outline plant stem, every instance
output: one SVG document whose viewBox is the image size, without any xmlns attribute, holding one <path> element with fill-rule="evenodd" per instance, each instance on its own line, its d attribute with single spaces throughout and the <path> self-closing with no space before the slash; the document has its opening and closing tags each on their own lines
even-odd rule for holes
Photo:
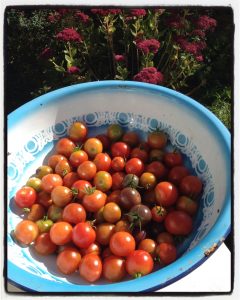
<svg viewBox="0 0 240 300">
<path fill-rule="evenodd" d="M 165 57 L 165 55 L 167 52 L 171 39 L 172 35 L 170 31 L 168 38 L 168 42 L 167 40 L 166 46 L 163 53 L 162 54 L 158 63 L 157 68 L 158 70 L 162 62 L 164 57 Z"/>
</svg>

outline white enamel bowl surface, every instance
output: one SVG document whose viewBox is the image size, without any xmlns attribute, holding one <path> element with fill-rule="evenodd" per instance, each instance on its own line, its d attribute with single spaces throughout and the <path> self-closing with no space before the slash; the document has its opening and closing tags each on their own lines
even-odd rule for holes
<svg viewBox="0 0 240 300">
<path fill-rule="evenodd" d="M 138 82 L 104 81 L 76 85 L 54 91 L 27 103 L 8 116 L 8 178 L 7 257 L 7 274 L 10 281 L 26 290 L 45 292 L 127 292 L 152 291 L 168 285 L 184 276 L 193 270 L 208 258 L 203 253 L 215 243 L 220 245 L 229 232 L 231 224 L 231 165 L 230 134 L 221 122 L 210 112 L 194 100 L 181 94 L 166 88 Z M 109 124 L 118 123 L 126 129 L 135 129 L 142 132 L 142 136 L 146 138 L 146 133 L 154 128 L 159 127 L 167 133 L 171 146 L 177 147 L 184 154 L 186 163 L 191 167 L 193 172 L 201 178 L 204 184 L 204 189 L 199 210 L 194 223 L 194 231 L 179 249 L 179 253 L 183 254 L 178 260 L 168 266 L 141 278 L 112 284 L 104 281 L 94 284 L 90 284 L 80 279 L 77 274 L 67 277 L 60 275 L 56 268 L 53 257 L 44 258 L 37 255 L 28 248 L 21 248 L 12 241 L 10 234 L 20 219 L 19 210 L 15 207 L 12 199 L 15 193 L 27 180 L 44 161 L 58 139 L 66 135 L 70 124 L 78 119 L 84 121 L 90 129 L 90 135 L 95 135 L 104 131 Z"/>
</svg>

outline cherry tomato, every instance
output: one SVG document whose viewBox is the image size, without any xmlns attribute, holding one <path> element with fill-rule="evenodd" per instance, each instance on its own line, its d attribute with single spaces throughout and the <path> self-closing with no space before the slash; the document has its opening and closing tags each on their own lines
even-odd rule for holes
<svg viewBox="0 0 240 300">
<path fill-rule="evenodd" d="M 98 211 L 94 213 L 94 216 L 95 224 L 100 224 L 106 221 L 104 219 L 103 216 L 103 208 L 105 207 L 101 207 Z"/>
<path fill-rule="evenodd" d="M 130 131 L 128 132 L 127 132 L 123 135 L 122 140 L 122 141 L 126 143 L 131 147 L 133 148 L 134 147 L 138 145 L 140 141 L 140 139 L 137 133 L 136 132 L 132 132 Z"/>
<path fill-rule="evenodd" d="M 60 175 L 56 174 L 47 174 L 49 175 L 45 175 L 42 179 L 42 188 L 45 192 L 50 193 L 51 193 L 53 189 L 57 186 L 62 186 L 63 182 L 63 181 Z"/>
<path fill-rule="evenodd" d="M 87 139 L 83 146 L 84 150 L 88 155 L 89 157 L 93 159 L 97 154 L 102 152 L 103 150 L 103 146 L 101 142 L 101 141 L 96 138 L 91 138 Z"/>
<path fill-rule="evenodd" d="M 38 254 L 43 255 L 49 255 L 54 253 L 57 249 L 57 245 L 56 245 L 52 242 L 50 238 L 50 234 L 48 233 L 41 233 L 36 239 L 34 243 L 34 248 Z"/>
<path fill-rule="evenodd" d="M 151 255 L 147 252 L 143 250 L 135 250 L 128 255 L 126 261 L 126 267 L 127 273 L 135 278 L 136 278 L 149 274 L 153 269 L 154 263 Z"/>
<path fill-rule="evenodd" d="M 175 211 L 175 210 L 168 213 L 164 221 L 164 223 L 166 230 L 170 233 L 174 235 L 187 235 L 191 232 L 193 227 L 193 223 L 192 219 L 186 212 L 182 211 Z"/>
<path fill-rule="evenodd" d="M 142 203 L 141 202 L 141 196 L 139 192 L 134 188 L 129 187 L 125 187 L 127 188 L 122 189 L 120 195 L 120 200 L 119 202 L 120 206 L 127 210 L 134 206 L 134 205 Z"/>
<path fill-rule="evenodd" d="M 142 195 L 142 201 L 149 205 L 151 205 L 156 204 L 156 200 L 155 191 L 153 190 L 146 190 Z"/>
<path fill-rule="evenodd" d="M 111 187 L 113 191 L 115 190 L 119 190 L 123 188 L 123 182 L 126 174 L 123 172 L 116 172 L 111 175 L 112 177 L 112 187 Z"/>
<path fill-rule="evenodd" d="M 82 259 L 79 266 L 79 272 L 81 277 L 86 280 L 92 283 L 93 282 L 97 281 L 101 276 L 102 272 L 102 262 L 99 256 L 95 254 L 90 253 L 90 254 L 85 255 Z"/>
<path fill-rule="evenodd" d="M 75 172 L 70 172 L 64 176 L 63 179 L 63 185 L 69 188 L 71 188 L 76 181 L 79 180 L 79 177 L 77 173 Z"/>
<path fill-rule="evenodd" d="M 183 178 L 189 175 L 189 170 L 184 166 L 176 166 L 172 168 L 171 168 L 168 174 L 168 180 L 174 184 L 178 186 Z"/>
<path fill-rule="evenodd" d="M 106 223 L 100 223 L 96 228 L 96 241 L 101 245 L 107 246 L 109 243 L 111 238 L 114 233 L 114 229 L 115 225 L 114 224 Z"/>
<path fill-rule="evenodd" d="M 31 177 L 31 179 L 30 177 L 26 183 L 26 186 L 28 186 L 32 188 L 37 192 L 40 192 L 41 190 L 41 179 L 36 177 Z"/>
<path fill-rule="evenodd" d="M 110 143 L 110 141 L 109 137 L 105 134 L 100 134 L 95 137 L 100 140 L 102 143 L 103 147 L 103 151 L 107 151 L 109 149 L 111 141 Z"/>
<path fill-rule="evenodd" d="M 141 186 L 147 190 L 153 189 L 156 185 L 157 183 L 155 175 L 149 172 L 145 172 L 140 176 L 139 183 L 140 181 L 140 186 Z"/>
<path fill-rule="evenodd" d="M 166 146 L 167 142 L 167 137 L 165 133 L 157 130 L 158 131 L 154 131 L 148 134 L 147 140 L 150 147 L 154 149 L 162 149 Z"/>
<path fill-rule="evenodd" d="M 158 256 L 161 264 L 167 265 L 171 263 L 176 260 L 177 256 L 177 252 L 176 248 L 173 244 L 169 243 L 161 242 L 156 248 L 156 252 L 157 258 Z"/>
<path fill-rule="evenodd" d="M 60 207 L 53 204 L 51 205 L 50 205 L 48 209 L 47 214 L 48 219 L 52 220 L 54 222 L 60 221 L 62 218 L 63 209 Z"/>
<path fill-rule="evenodd" d="M 58 163 L 59 162 L 64 160 L 67 161 L 67 158 L 64 156 L 60 154 L 54 154 L 50 156 L 48 160 L 48 167 L 49 165 L 52 169 L 53 171 Z"/>
<path fill-rule="evenodd" d="M 41 219 L 37 221 L 36 220 L 37 227 L 38 225 L 39 231 L 40 233 L 44 233 L 49 232 L 53 224 L 53 221 L 51 219 L 47 219 L 43 218 L 44 219 Z"/>
<path fill-rule="evenodd" d="M 129 145 L 123 142 L 116 142 L 111 145 L 111 153 L 113 158 L 119 156 L 125 158 L 123 159 L 127 159 L 129 157 L 130 153 L 130 149 Z"/>
<path fill-rule="evenodd" d="M 102 207 L 105 205 L 107 197 L 107 195 L 101 191 L 93 188 L 92 189 L 90 188 L 84 196 L 82 200 L 82 204 L 86 210 L 86 211 L 91 212 L 96 212 Z"/>
<path fill-rule="evenodd" d="M 71 154 L 69 158 L 69 161 L 72 166 L 77 168 L 79 165 L 88 160 L 88 156 L 86 152 L 82 150 L 77 148 L 77 150 L 74 150 Z"/>
<path fill-rule="evenodd" d="M 53 224 L 50 230 L 50 237 L 53 243 L 54 243 L 57 245 L 63 245 L 69 243 L 72 239 L 73 228 L 72 227 L 68 222 L 60 221 L 58 222 Z"/>
<path fill-rule="evenodd" d="M 93 179 L 96 174 L 97 170 L 97 168 L 94 162 L 90 161 L 86 161 L 84 162 L 78 166 L 77 171 L 77 173 L 80 179 L 86 180 L 89 181 Z"/>
<path fill-rule="evenodd" d="M 117 156 L 113 158 L 111 162 L 111 166 L 110 167 L 113 172 L 119 172 L 124 170 L 125 166 L 125 162 L 124 158 L 120 156 Z"/>
<path fill-rule="evenodd" d="M 175 166 L 178 166 L 183 164 L 183 158 L 180 152 L 176 152 L 176 151 L 174 152 L 168 152 L 164 154 L 163 160 L 166 166 L 170 167 L 171 168 Z"/>
<path fill-rule="evenodd" d="M 62 177 L 63 177 L 72 171 L 72 167 L 70 165 L 68 161 L 63 160 L 58 162 L 55 168 L 55 173 L 61 176 Z"/>
<path fill-rule="evenodd" d="M 112 255 L 104 259 L 103 264 L 103 277 L 109 281 L 112 282 L 117 282 L 122 280 L 126 275 L 125 263 L 125 259 Z"/>
<path fill-rule="evenodd" d="M 21 208 L 29 207 L 29 208 L 35 203 L 37 198 L 37 194 L 35 190 L 31 187 L 27 186 L 25 186 L 21 188 L 16 192 L 14 199 L 17 206 Z"/>
<path fill-rule="evenodd" d="M 95 240 L 96 238 L 96 234 L 89 222 L 81 222 L 74 226 L 72 234 L 72 239 L 75 245 L 79 247 L 80 248 L 86 248 L 90 246 Z"/>
<path fill-rule="evenodd" d="M 162 243 L 166 243 L 173 244 L 174 246 L 174 241 L 173 236 L 168 232 L 164 231 L 160 233 L 157 236 L 156 240 L 158 244 Z"/>
<path fill-rule="evenodd" d="M 155 253 L 156 247 L 157 246 L 156 242 L 152 239 L 146 238 L 148 239 L 144 239 L 139 243 L 138 248 L 139 250 L 143 250 L 147 252 L 152 255 L 156 254 Z"/>
<path fill-rule="evenodd" d="M 110 156 L 106 153 L 98 153 L 95 157 L 93 161 L 94 164 L 96 165 L 97 171 L 109 171 L 111 164 L 111 160 Z"/>
<path fill-rule="evenodd" d="M 144 169 L 144 165 L 142 161 L 140 159 L 136 158 L 132 158 L 127 161 L 125 166 L 125 170 L 127 174 L 133 174 L 137 176 L 141 176 L 142 172 L 143 174 Z"/>
<path fill-rule="evenodd" d="M 90 182 L 85 180 L 79 180 L 73 183 L 75 184 L 72 185 L 72 189 L 77 199 L 82 200 L 82 199 L 86 193 L 86 191 L 88 188 L 92 188 L 92 186 Z"/>
<path fill-rule="evenodd" d="M 43 205 L 36 203 L 34 203 L 31 207 L 30 209 L 27 209 L 28 215 L 27 214 L 27 219 L 35 222 L 36 221 L 42 218 L 45 214 L 45 209 Z"/>
<path fill-rule="evenodd" d="M 139 148 L 141 147 L 137 147 L 133 149 L 132 150 L 130 154 L 130 157 L 133 158 L 138 158 L 144 163 L 146 163 L 148 159 L 148 152 L 144 149 Z"/>
<path fill-rule="evenodd" d="M 106 204 L 103 209 L 103 216 L 106 222 L 113 223 L 115 223 L 120 220 L 121 216 L 121 211 L 120 206 L 113 202 L 110 202 Z"/>
<path fill-rule="evenodd" d="M 51 193 L 51 199 L 52 199 L 54 204 L 60 207 L 64 207 L 65 206 L 69 203 L 70 203 L 73 197 L 73 193 L 71 189 L 67 187 L 63 186 L 58 186 L 54 188 Z"/>
<path fill-rule="evenodd" d="M 41 204 L 42 205 L 46 208 L 48 208 L 51 204 L 52 206 L 52 203 L 51 194 L 48 193 L 44 191 L 42 191 L 38 193 L 37 196 L 37 203 Z"/>
<path fill-rule="evenodd" d="M 186 212 L 187 213 L 191 216 L 192 216 L 197 213 L 198 206 L 197 202 L 186 196 L 183 196 L 179 197 L 176 203 L 176 206 L 177 210 L 181 210 Z"/>
<path fill-rule="evenodd" d="M 58 268 L 60 272 L 67 275 L 67 274 L 71 274 L 75 272 L 79 267 L 79 266 L 81 259 L 81 254 L 77 250 L 66 248 L 68 249 L 66 249 L 62 251 L 58 254 L 56 263 Z"/>
<path fill-rule="evenodd" d="M 180 185 L 180 191 L 183 195 L 188 196 L 192 198 L 196 198 L 200 194 L 202 190 L 202 186 L 203 186 L 201 181 L 197 176 L 189 175 L 188 175 L 181 180 Z"/>
<path fill-rule="evenodd" d="M 62 213 L 62 217 L 63 221 L 73 224 L 76 224 L 81 222 L 85 222 L 86 218 L 86 212 L 84 208 L 81 204 L 77 203 L 69 203 L 69 204 L 65 206 Z"/>
<path fill-rule="evenodd" d="M 147 233 L 145 229 L 140 229 L 140 227 L 136 227 L 132 230 L 132 234 L 134 237 L 136 244 L 139 244 L 142 240 L 146 239 Z"/>
<path fill-rule="evenodd" d="M 125 231 L 131 233 L 130 224 L 127 220 L 121 219 L 123 220 L 120 220 L 116 223 L 114 228 L 114 232 Z"/>
<path fill-rule="evenodd" d="M 36 176 L 37 178 L 42 179 L 45 175 L 53 173 L 53 169 L 50 166 L 44 165 L 40 166 L 36 171 Z"/>
<path fill-rule="evenodd" d="M 111 189 L 112 183 L 112 179 L 111 174 L 105 171 L 98 171 L 95 176 L 93 180 L 94 184 L 95 187 L 103 192 L 105 192 Z"/>
<path fill-rule="evenodd" d="M 94 242 L 95 243 L 92 243 L 89 247 L 81 249 L 81 255 L 84 256 L 84 255 L 92 253 L 93 254 L 100 255 L 101 253 L 101 249 L 98 243 Z"/>
<path fill-rule="evenodd" d="M 112 141 L 115 141 L 120 140 L 123 134 L 123 131 L 120 125 L 116 124 L 114 124 L 110 125 L 107 129 L 107 134 L 108 138 Z"/>
<path fill-rule="evenodd" d="M 141 227 L 145 225 L 151 221 L 152 217 L 151 211 L 148 206 L 141 204 L 136 204 L 138 205 L 134 205 L 130 210 L 128 214 L 128 219 L 131 224 L 135 227 L 139 227 L 140 230 L 141 228 Z"/>
<path fill-rule="evenodd" d="M 115 190 L 111 192 L 107 197 L 106 203 L 113 202 L 117 203 L 118 205 L 120 202 L 120 198 L 121 190 Z"/>
<path fill-rule="evenodd" d="M 70 139 L 75 142 L 83 142 L 85 139 L 87 135 L 88 131 L 87 127 L 81 122 L 74 122 L 70 127 L 68 132 L 69 136 Z"/>
<path fill-rule="evenodd" d="M 149 160 L 150 162 L 157 161 L 161 161 L 163 160 L 164 152 L 163 150 L 159 149 L 151 149 L 149 153 Z"/>
<path fill-rule="evenodd" d="M 76 147 L 76 145 L 73 141 L 68 138 L 61 138 L 57 143 L 55 147 L 57 153 L 63 155 L 68 158 L 69 158 L 72 153 Z"/>
<path fill-rule="evenodd" d="M 161 179 L 165 177 L 167 173 L 167 169 L 166 168 L 163 164 L 162 162 L 158 161 L 154 161 L 152 162 L 146 166 L 145 171 L 146 172 L 148 172 L 154 174 L 154 175 L 157 179 Z"/>
<path fill-rule="evenodd" d="M 171 183 L 166 181 L 161 181 L 163 182 L 158 183 L 156 187 L 155 188 L 155 192 L 156 200 L 158 204 L 163 206 L 166 207 L 173 205 L 176 201 L 178 197 L 178 191 L 176 187 Z"/>
<path fill-rule="evenodd" d="M 110 239 L 109 246 L 112 253 L 117 256 L 127 256 L 132 252 L 135 250 L 136 243 L 135 242 L 134 238 L 130 233 L 126 232 L 115 232 Z"/>
<path fill-rule="evenodd" d="M 39 230 L 37 225 L 33 221 L 27 220 L 23 220 L 19 222 L 15 228 L 14 233 L 15 236 L 17 240 L 18 241 L 23 244 L 28 245 L 32 243 L 37 237 L 39 233 Z"/>
<path fill-rule="evenodd" d="M 157 205 L 155 206 L 151 209 L 152 217 L 153 220 L 159 223 L 163 222 L 167 214 L 167 210 L 162 206 Z"/>
</svg>

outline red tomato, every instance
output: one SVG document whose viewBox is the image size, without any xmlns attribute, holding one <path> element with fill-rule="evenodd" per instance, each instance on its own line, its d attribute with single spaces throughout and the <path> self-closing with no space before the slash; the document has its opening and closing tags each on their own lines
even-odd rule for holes
<svg viewBox="0 0 240 300">
<path fill-rule="evenodd" d="M 156 185 L 157 182 L 156 179 L 155 175 L 149 172 L 144 172 L 140 177 L 139 182 L 141 187 L 142 187 L 147 190 L 149 190 L 153 189 Z"/>
<path fill-rule="evenodd" d="M 97 154 L 102 152 L 103 150 L 103 146 L 101 142 L 101 141 L 96 138 L 91 138 L 87 139 L 83 146 L 84 150 L 88 155 L 90 158 L 94 158 Z"/>
<path fill-rule="evenodd" d="M 141 240 L 138 246 L 139 251 L 140 250 L 143 250 L 147 252 L 153 256 L 155 253 L 156 247 L 157 245 L 155 241 L 151 239 L 147 239 L 149 238 Z"/>
<path fill-rule="evenodd" d="M 72 234 L 73 230 L 71 225 L 67 222 L 61 221 L 58 222 L 53 224 L 50 230 L 50 237 L 53 243 L 54 243 L 57 245 L 63 245 L 69 243 L 72 239 Z"/>
<path fill-rule="evenodd" d="M 35 203 L 37 199 L 37 195 L 36 191 L 32 187 L 24 186 L 16 192 L 14 199 L 17 206 L 21 208 L 29 208 Z"/>
<path fill-rule="evenodd" d="M 138 145 L 140 140 L 140 139 L 137 133 L 136 132 L 132 132 L 131 131 L 127 132 L 123 135 L 122 140 L 123 142 L 127 143 L 130 147 L 134 147 Z"/>
<path fill-rule="evenodd" d="M 90 161 L 86 161 L 84 162 L 78 166 L 77 171 L 77 173 L 80 179 L 89 181 L 93 179 L 96 174 L 97 170 L 97 168 L 94 162 Z"/>
<path fill-rule="evenodd" d="M 135 246 L 136 246 L 134 238 L 130 233 L 126 232 L 117 232 L 112 235 L 112 236 L 109 244 L 111 252 L 115 255 L 120 256 L 128 256 L 131 252 L 135 250 Z"/>
<path fill-rule="evenodd" d="M 31 207 L 30 211 L 28 212 L 27 219 L 35 222 L 36 221 L 43 218 L 45 214 L 45 209 L 43 205 L 36 203 L 34 203 Z"/>
<path fill-rule="evenodd" d="M 203 187 L 201 180 L 196 176 L 190 175 L 183 178 L 180 183 L 180 191 L 183 195 L 188 196 L 192 198 L 196 198 L 200 194 L 202 190 L 202 185 Z"/>
<path fill-rule="evenodd" d="M 176 248 L 173 244 L 169 243 L 167 243 L 163 242 L 159 244 L 156 249 L 156 254 L 158 258 L 159 256 L 160 262 L 161 264 L 167 265 L 171 263 L 176 260 L 177 256 L 177 252 Z"/>
<path fill-rule="evenodd" d="M 75 182 L 80 179 L 79 178 L 79 177 L 77 173 L 75 172 L 70 172 L 64 176 L 63 179 L 63 185 L 69 188 L 71 188 L 74 183 Z"/>
<path fill-rule="evenodd" d="M 171 168 L 168 174 L 168 180 L 174 184 L 178 186 L 183 178 L 189 175 L 189 170 L 184 166 L 176 166 L 172 168 Z"/>
<path fill-rule="evenodd" d="M 181 153 L 177 152 L 167 152 L 169 153 L 165 153 L 163 157 L 163 162 L 164 160 L 165 165 L 171 168 L 171 167 L 178 166 L 183 164 L 183 159 Z"/>
<path fill-rule="evenodd" d="M 69 159 L 70 162 L 73 167 L 77 167 L 84 162 L 88 160 L 88 156 L 86 152 L 82 150 L 78 149 L 80 150 L 73 151 L 70 156 Z"/>
<path fill-rule="evenodd" d="M 127 174 L 133 174 L 137 176 L 141 176 L 142 172 L 143 174 L 144 169 L 144 165 L 142 161 L 140 159 L 136 158 L 132 158 L 127 161 L 125 166 L 125 170 Z"/>
<path fill-rule="evenodd" d="M 100 208 L 104 206 L 106 202 L 107 196 L 106 194 L 99 190 L 93 189 L 89 189 L 89 190 L 84 196 L 82 200 L 82 204 L 86 210 L 86 211 L 91 212 L 97 212 Z"/>
<path fill-rule="evenodd" d="M 46 208 L 48 208 L 51 204 L 52 206 L 52 203 L 51 194 L 48 193 L 44 191 L 42 191 L 38 193 L 37 196 L 37 203 L 41 204 L 42 205 Z"/>
<path fill-rule="evenodd" d="M 85 222 L 86 218 L 86 212 L 84 208 L 81 204 L 77 203 L 69 203 L 69 204 L 65 206 L 63 210 L 62 217 L 63 221 L 73 224 L 76 224 L 81 222 Z"/>
<path fill-rule="evenodd" d="M 59 161 L 55 168 L 55 173 L 61 176 L 62 177 L 63 177 L 72 171 L 72 167 L 70 165 L 68 161 L 62 160 L 64 161 Z"/>
<path fill-rule="evenodd" d="M 115 223 L 120 220 L 121 216 L 121 208 L 114 202 L 110 202 L 106 204 L 103 209 L 103 216 L 106 222 L 113 223 Z"/>
<path fill-rule="evenodd" d="M 144 163 L 146 163 L 148 159 L 148 152 L 144 149 L 139 148 L 141 147 L 137 147 L 133 149 L 132 150 L 130 154 L 130 157 L 133 158 L 138 158 Z"/>
<path fill-rule="evenodd" d="M 163 150 L 159 149 L 151 149 L 151 151 L 149 153 L 149 159 L 151 162 L 156 161 L 161 161 L 163 160 L 164 152 Z"/>
<path fill-rule="evenodd" d="M 48 233 L 43 233 L 38 236 L 34 243 L 34 248 L 36 251 L 38 253 L 42 255 L 49 255 L 53 253 L 57 250 L 57 248 L 56 244 L 53 243 L 50 238 L 50 234 L 47 232 Z"/>
<path fill-rule="evenodd" d="M 63 160 L 67 161 L 67 158 L 65 156 L 58 154 L 53 154 L 55 155 L 51 155 L 48 160 L 48 165 L 54 170 L 56 166 L 59 161 L 63 161 Z"/>
<path fill-rule="evenodd" d="M 146 166 L 146 167 L 145 171 L 150 173 L 154 174 L 154 175 L 157 179 L 161 179 L 165 177 L 163 176 L 166 176 L 167 172 L 167 170 L 165 166 L 164 166 L 162 162 L 158 161 L 154 161 L 152 162 Z"/>
<path fill-rule="evenodd" d="M 116 172 L 111 175 L 112 177 L 112 190 L 115 191 L 113 190 L 118 190 L 123 188 L 123 181 L 125 177 L 126 174 L 123 172 Z"/>
<path fill-rule="evenodd" d="M 147 140 L 150 147 L 154 149 L 161 149 L 165 147 L 167 143 L 167 137 L 165 133 L 157 130 L 158 131 L 154 131 L 148 134 L 148 136 Z"/>
<path fill-rule="evenodd" d="M 87 135 L 88 131 L 86 125 L 81 122 L 75 122 L 70 126 L 69 130 L 68 135 L 69 133 L 69 138 L 75 142 L 80 142 L 84 141 Z"/>
<path fill-rule="evenodd" d="M 156 201 L 158 204 L 163 206 L 166 207 L 173 205 L 176 201 L 178 197 L 178 190 L 172 183 L 165 181 L 158 183 L 156 187 L 155 186 L 155 191 Z"/>
<path fill-rule="evenodd" d="M 63 186 L 58 186 L 54 188 L 51 193 L 51 199 L 52 199 L 54 204 L 60 207 L 64 207 L 65 206 L 72 200 L 73 196 L 72 190 L 70 188 Z"/>
<path fill-rule="evenodd" d="M 169 243 L 174 245 L 174 240 L 172 235 L 168 232 L 164 231 L 164 232 L 159 233 L 157 236 L 156 242 L 159 244 L 162 243 Z"/>
<path fill-rule="evenodd" d="M 60 175 L 56 174 L 47 174 L 49 175 L 45 175 L 42 179 L 42 188 L 45 192 L 50 193 L 51 193 L 53 189 L 57 186 L 62 186 L 63 182 L 63 181 Z"/>
<path fill-rule="evenodd" d="M 107 197 L 106 203 L 113 202 L 117 203 L 118 205 L 120 201 L 120 198 L 121 190 L 115 190 L 111 192 Z"/>
<path fill-rule="evenodd" d="M 56 263 L 58 268 L 60 272 L 67 275 L 67 274 L 71 274 L 75 272 L 79 267 L 79 266 L 81 259 L 81 255 L 77 249 L 75 250 L 72 248 L 66 248 L 66 249 L 60 252 L 57 257 Z"/>
<path fill-rule="evenodd" d="M 75 245 L 76 245 L 80 248 L 86 248 L 90 246 L 95 240 L 96 238 L 96 234 L 89 222 L 80 222 L 73 228 L 72 237 L 72 239 Z"/>
<path fill-rule="evenodd" d="M 153 220 L 159 223 L 163 222 L 167 214 L 167 210 L 162 206 L 157 205 L 155 206 L 151 209 L 152 217 Z"/>
<path fill-rule="evenodd" d="M 129 157 L 130 153 L 130 149 L 129 145 L 123 142 L 116 142 L 114 143 L 113 143 L 111 147 L 111 151 L 112 157 L 117 157 L 119 156 L 125 158 L 123 159 L 127 159 Z"/>
<path fill-rule="evenodd" d="M 192 216 L 197 212 L 198 205 L 197 202 L 186 196 L 182 196 L 180 197 L 179 197 L 176 203 L 176 206 L 177 210 L 181 210 L 186 212 L 187 213 Z"/>
<path fill-rule="evenodd" d="M 76 195 L 77 199 L 81 200 L 84 196 L 86 194 L 86 190 L 89 188 L 92 188 L 92 186 L 90 182 L 85 180 L 79 180 L 75 182 L 74 183 L 72 186 L 72 190 L 73 188 L 74 193 L 76 193 Z"/>
<path fill-rule="evenodd" d="M 103 264 L 103 277 L 109 281 L 112 282 L 116 282 L 120 281 L 124 278 L 126 274 L 125 263 L 125 259 L 112 255 L 104 259 Z"/>
<path fill-rule="evenodd" d="M 35 222 L 28 220 L 23 220 L 19 222 L 15 228 L 14 233 L 14 234 L 16 238 L 19 242 L 24 244 L 27 245 L 31 244 L 37 237 L 39 233 L 39 230 L 37 225 Z"/>
<path fill-rule="evenodd" d="M 69 139 L 67 138 L 61 138 L 57 143 L 55 147 L 57 153 L 63 155 L 68 158 L 74 150 L 76 147 L 75 143 Z"/>
<path fill-rule="evenodd" d="M 126 261 L 126 269 L 128 274 L 136 278 L 149 274 L 153 269 L 154 264 L 152 256 L 147 252 L 143 250 L 135 250 L 128 255 Z"/>
<path fill-rule="evenodd" d="M 101 249 L 98 243 L 94 242 L 95 243 L 92 243 L 89 247 L 81 249 L 81 253 L 83 256 L 87 254 L 95 254 L 100 256 L 101 252 Z"/>
<path fill-rule="evenodd" d="M 112 177 L 108 172 L 104 171 L 98 171 L 95 176 L 93 180 L 94 184 L 94 186 L 97 186 L 95 187 L 103 192 L 105 192 L 111 189 L 112 185 Z"/>
<path fill-rule="evenodd" d="M 103 151 L 105 151 L 109 149 L 111 141 L 110 143 L 110 141 L 109 137 L 105 134 L 100 134 L 95 137 L 100 140 L 102 143 L 103 147 Z"/>
<path fill-rule="evenodd" d="M 109 171 L 111 164 L 111 160 L 110 156 L 106 153 L 100 153 L 96 155 L 93 161 L 96 166 L 98 172 L 99 171 Z"/>
<path fill-rule="evenodd" d="M 119 172 L 124 170 L 125 166 L 125 161 L 123 157 L 117 156 L 113 158 L 111 162 L 111 166 L 110 167 L 113 172 Z"/>
<path fill-rule="evenodd" d="M 101 245 L 107 246 L 109 243 L 111 238 L 114 233 L 114 231 L 115 225 L 113 224 L 107 223 L 106 222 L 99 224 L 96 228 L 96 241 Z"/>
<path fill-rule="evenodd" d="M 90 253 L 90 254 L 85 255 L 82 259 L 79 266 L 79 270 L 80 276 L 91 283 L 97 281 L 100 277 L 102 273 L 102 262 L 99 256 L 95 254 Z"/>
<path fill-rule="evenodd" d="M 182 211 L 174 211 L 176 210 L 169 212 L 164 221 L 164 223 L 166 230 L 170 233 L 174 235 L 187 235 L 191 232 L 193 227 L 193 223 L 192 219 L 186 212 Z"/>
</svg>

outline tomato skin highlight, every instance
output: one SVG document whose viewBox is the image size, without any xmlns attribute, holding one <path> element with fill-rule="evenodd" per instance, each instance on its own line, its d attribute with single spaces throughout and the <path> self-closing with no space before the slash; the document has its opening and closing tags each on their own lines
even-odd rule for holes
<svg viewBox="0 0 240 300">
<path fill-rule="evenodd" d="M 45 192 L 50 193 L 51 193 L 53 189 L 57 186 L 59 186 L 63 185 L 63 181 L 61 176 L 57 174 L 47 174 L 49 175 L 45 175 L 42 179 L 42 188 Z"/>
<path fill-rule="evenodd" d="M 86 254 L 82 259 L 79 266 L 79 272 L 80 276 L 89 282 L 93 283 L 94 282 L 98 280 L 101 276 L 102 272 L 102 262 L 99 256 L 95 254 L 89 253 L 91 254 Z"/>
<path fill-rule="evenodd" d="M 144 165 L 142 161 L 138 158 L 132 158 L 127 161 L 125 166 L 125 170 L 127 174 L 133 174 L 137 176 L 141 176 L 142 172 L 143 174 L 144 169 Z"/>
<path fill-rule="evenodd" d="M 86 125 L 81 122 L 74 122 L 70 127 L 68 133 L 71 140 L 75 142 L 80 142 L 84 141 L 88 133 L 88 129 L 87 129 Z"/>
<path fill-rule="evenodd" d="M 126 269 L 128 274 L 135 277 L 135 278 L 149 274 L 153 269 L 154 264 L 152 256 L 147 252 L 143 250 L 135 250 L 127 256 L 126 261 Z"/>
<path fill-rule="evenodd" d="M 14 198 L 15 202 L 18 207 L 23 208 L 27 207 L 29 208 L 35 203 L 37 198 L 37 194 L 35 190 L 32 187 L 26 186 L 24 187 L 23 187 L 17 191 Z"/>
</svg>

